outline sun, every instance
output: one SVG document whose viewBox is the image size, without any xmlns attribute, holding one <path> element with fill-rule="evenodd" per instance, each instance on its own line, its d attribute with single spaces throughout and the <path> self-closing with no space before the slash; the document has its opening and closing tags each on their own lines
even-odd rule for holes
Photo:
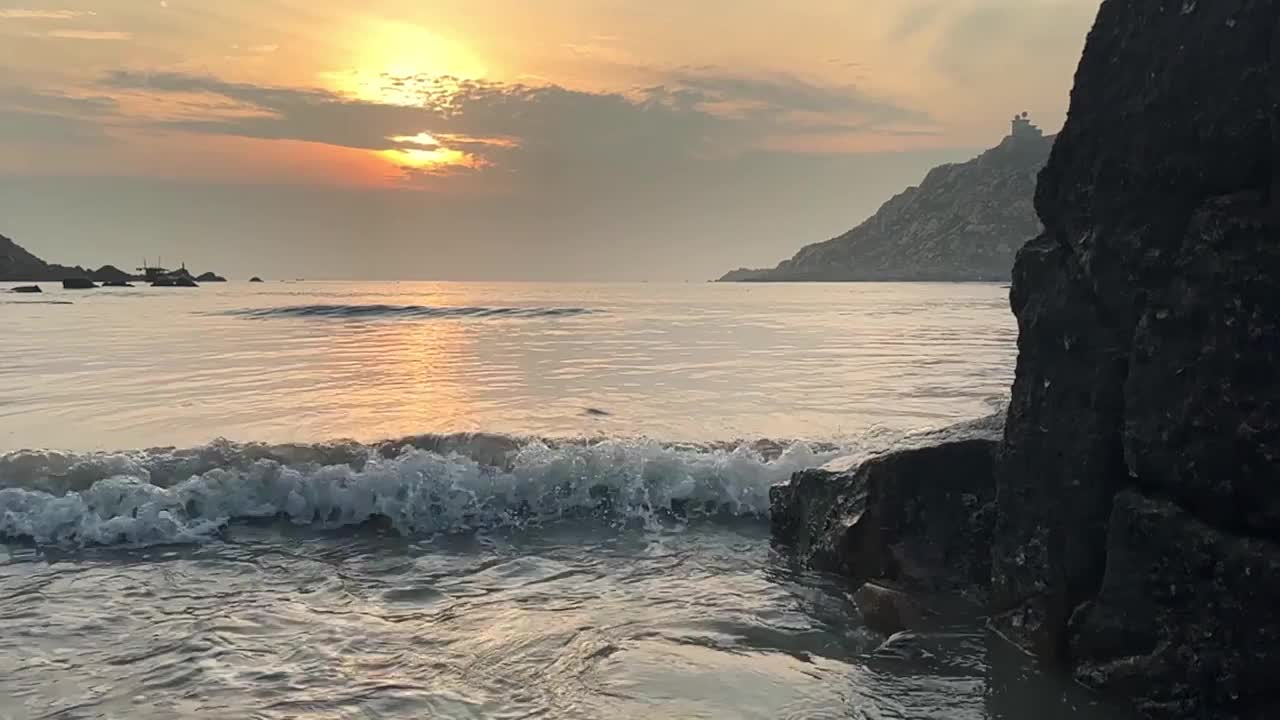
<svg viewBox="0 0 1280 720">
<path fill-rule="evenodd" d="M 485 66 L 464 44 L 420 26 L 408 23 L 382 20 L 369 20 L 353 31 L 352 37 L 356 38 L 346 65 L 348 69 L 324 74 L 338 91 L 363 101 L 398 105 L 417 106 L 429 100 L 428 93 L 436 93 L 450 82 L 438 78 L 451 78 L 455 80 L 484 78 L 487 72 Z"/>
<path fill-rule="evenodd" d="M 327 85 L 348 98 L 359 102 L 410 107 L 447 107 L 464 81 L 483 79 L 488 71 L 482 62 L 462 43 L 422 26 L 398 21 L 368 20 L 354 25 L 349 36 L 352 40 L 343 64 L 346 69 L 321 74 Z M 419 177 L 424 174 L 444 174 L 466 169 L 477 170 L 489 165 L 479 154 L 452 146 L 471 147 L 491 143 L 507 148 L 506 141 L 445 134 L 432 134 L 433 128 L 423 128 L 418 134 L 387 138 L 387 149 L 370 151 L 380 159 L 393 165 L 408 176 Z"/>
</svg>

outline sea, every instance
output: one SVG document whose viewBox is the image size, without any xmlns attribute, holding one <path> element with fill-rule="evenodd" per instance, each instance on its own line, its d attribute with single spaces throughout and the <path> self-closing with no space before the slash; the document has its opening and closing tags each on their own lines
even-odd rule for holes
<svg viewBox="0 0 1280 720">
<path fill-rule="evenodd" d="M 955 607 L 904 635 L 888 638 L 862 620 L 846 580 L 807 569 L 769 537 L 768 490 L 801 468 L 845 465 L 938 431 L 1000 413 L 1013 374 L 1017 332 L 1000 284 L 589 284 L 273 281 L 68 291 L 46 284 L 40 295 L 0 294 L 0 718 L 611 718 L 1106 719 L 1128 717 L 1055 672 L 1044 670 L 988 631 L 978 612 Z"/>
</svg>

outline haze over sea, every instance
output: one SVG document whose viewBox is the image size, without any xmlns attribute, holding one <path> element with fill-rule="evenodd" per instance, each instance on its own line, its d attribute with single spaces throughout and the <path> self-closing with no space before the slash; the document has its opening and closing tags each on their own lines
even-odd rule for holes
<svg viewBox="0 0 1280 720">
<path fill-rule="evenodd" d="M 669 285 L 273 282 L 208 285 L 197 290 L 138 288 L 0 296 L 0 333 L 6 349 L 0 382 L 0 717 L 897 718 L 1117 718 L 989 637 L 975 619 L 946 621 L 895 649 L 864 625 L 840 580 L 798 569 L 768 541 L 768 488 L 797 470 L 907 442 L 911 435 L 997 412 L 1012 377 L 1016 332 L 1004 287 L 990 284 Z"/>
</svg>

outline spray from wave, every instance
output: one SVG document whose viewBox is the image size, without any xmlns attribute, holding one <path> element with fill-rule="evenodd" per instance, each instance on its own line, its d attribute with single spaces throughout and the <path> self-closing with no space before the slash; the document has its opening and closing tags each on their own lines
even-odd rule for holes
<svg viewBox="0 0 1280 720">
<path fill-rule="evenodd" d="M 616 439 L 559 443 L 488 435 L 426 436 L 374 446 L 355 443 L 273 446 L 220 441 L 201 448 L 78 455 L 44 451 L 23 451 L 0 456 L 0 537 L 52 544 L 149 544 L 214 540 L 232 522 L 276 518 L 319 528 L 338 528 L 380 519 L 404 535 L 519 526 L 590 514 L 616 521 L 652 520 L 660 514 L 753 516 L 767 513 L 769 487 L 799 470 L 824 463 L 839 454 L 833 446 L 758 444 L 699 446 Z"/>
</svg>

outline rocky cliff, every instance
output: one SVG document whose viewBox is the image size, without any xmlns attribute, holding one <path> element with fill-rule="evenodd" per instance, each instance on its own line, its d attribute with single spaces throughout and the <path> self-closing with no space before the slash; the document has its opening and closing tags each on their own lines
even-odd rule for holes
<svg viewBox="0 0 1280 720">
<path fill-rule="evenodd" d="M 933 474 L 940 488 L 927 494 L 885 492 L 885 481 L 920 488 L 920 477 L 892 477 L 872 468 L 830 477 L 800 476 L 774 494 L 775 528 L 812 562 L 860 578 L 879 574 L 908 585 L 923 574 L 895 560 L 914 546 L 945 546 L 959 536 L 990 543 L 990 610 L 993 628 L 1015 643 L 1071 671 L 1082 683 L 1130 700 L 1144 717 L 1261 720 L 1280 713 L 1280 457 L 1280 66 L 1280 3 L 1273 0 L 1104 0 L 1078 69 L 1067 122 L 1039 179 L 1034 203 L 1045 230 L 1018 253 L 1010 300 L 1020 328 L 1016 378 L 992 478 L 984 479 L 979 461 L 958 472 L 896 458 L 888 467 Z M 979 513 L 945 494 L 962 479 L 964 497 L 984 498 L 989 480 L 995 498 Z M 913 552 L 928 561 L 926 577 L 954 575 L 952 560 Z M 953 520 L 933 526 L 938 504 L 952 505 Z"/>
<path fill-rule="evenodd" d="M 732 271 L 719 279 L 723 282 L 920 280 L 1007 281 L 1017 249 L 1042 230 L 1032 204 L 1037 172 L 1043 167 L 1053 143 L 1026 124 L 1027 131 L 1010 135 L 998 146 L 965 163 L 944 165 L 930 171 L 920 186 L 909 188 L 884 204 L 870 219 L 839 237 L 806 247 L 774 269 Z"/>
<path fill-rule="evenodd" d="M 1280 3 L 1255 0 L 1107 0 L 1103 4 L 1077 73 L 1068 119 L 1039 180 L 1035 202 L 1046 231 L 1018 254 L 1011 297 L 1020 328 L 1018 367 L 997 479 L 993 583 L 997 626 L 1018 643 L 1074 665 L 1080 680 L 1135 696 L 1148 713 L 1162 717 L 1280 717 L 1280 589 L 1280 242 L 1277 170 L 1280 151 Z"/>
</svg>

